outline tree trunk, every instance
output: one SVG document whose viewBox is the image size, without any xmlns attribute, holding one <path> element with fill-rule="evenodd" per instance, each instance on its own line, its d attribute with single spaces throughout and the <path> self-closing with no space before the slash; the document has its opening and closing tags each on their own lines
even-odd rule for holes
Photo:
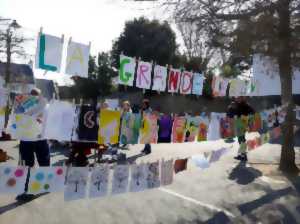
<svg viewBox="0 0 300 224">
<path fill-rule="evenodd" d="M 278 33 L 280 42 L 279 49 L 279 53 L 277 57 L 279 68 L 281 84 L 281 99 L 282 105 L 287 105 L 287 113 L 285 121 L 282 126 L 283 141 L 282 144 L 281 156 L 279 168 L 282 172 L 293 173 L 298 172 L 298 169 L 295 163 L 294 138 L 294 134 L 293 130 L 294 126 L 294 114 L 293 109 L 294 107 L 292 91 L 292 79 L 291 44 L 290 13 L 289 7 L 290 3 L 290 0 L 280 0 L 278 5 L 279 23 L 279 31 Z"/>
</svg>

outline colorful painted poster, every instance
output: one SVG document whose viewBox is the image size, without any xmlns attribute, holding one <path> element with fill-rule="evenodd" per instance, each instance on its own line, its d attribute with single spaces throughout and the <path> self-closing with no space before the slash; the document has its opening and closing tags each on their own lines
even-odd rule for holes
<svg viewBox="0 0 300 224">
<path fill-rule="evenodd" d="M 112 194 L 117 194 L 126 193 L 128 190 L 129 174 L 129 166 L 127 165 L 118 165 L 116 166 L 115 166 L 113 174 L 112 187 Z"/>
<path fill-rule="evenodd" d="M 232 97 L 243 96 L 247 94 L 245 93 L 244 92 L 246 88 L 246 84 L 243 80 L 237 79 L 233 79 L 230 81 L 229 96 Z"/>
<path fill-rule="evenodd" d="M 172 133 L 172 142 L 175 143 L 180 143 L 184 142 L 185 138 L 185 134 L 186 118 L 184 117 L 175 117 L 173 122 Z"/>
<path fill-rule="evenodd" d="M 277 125 L 275 125 L 276 123 L 276 111 L 275 109 L 271 109 L 266 111 L 268 118 L 267 116 L 268 128 L 272 128 Z"/>
<path fill-rule="evenodd" d="M 266 144 L 270 142 L 270 133 L 268 132 L 264 133 L 261 135 L 261 144 Z"/>
<path fill-rule="evenodd" d="M 282 132 L 280 127 L 275 127 L 277 128 L 272 128 L 274 129 L 270 130 L 269 135 L 270 133 L 270 140 L 272 141 L 276 140 L 281 136 Z"/>
<path fill-rule="evenodd" d="M 120 111 L 116 111 L 106 110 L 105 109 L 100 111 L 100 121 L 99 125 L 100 133 L 98 137 L 98 143 L 101 144 L 108 144 L 106 143 L 114 144 L 118 143 L 119 133 L 120 123 L 120 119 L 121 115 Z"/>
<path fill-rule="evenodd" d="M 77 132 L 79 141 L 80 140 L 91 141 L 97 141 L 98 133 L 98 128 L 99 128 L 97 120 L 99 115 L 97 111 L 96 106 L 82 105 L 81 104 L 80 109 Z"/>
<path fill-rule="evenodd" d="M 51 101 L 48 107 L 47 112 L 47 117 L 45 125 L 45 138 L 50 139 L 54 139 L 60 141 L 71 141 L 73 130 L 75 126 L 76 110 L 75 112 L 76 108 L 73 104 L 66 102 L 54 100 L 55 101 Z"/>
<path fill-rule="evenodd" d="M 180 93 L 183 94 L 191 94 L 192 90 L 193 80 L 193 74 L 192 72 L 184 71 L 183 73 L 182 71 L 180 86 Z"/>
<path fill-rule="evenodd" d="M 212 83 L 212 94 L 214 97 L 218 97 L 220 93 L 218 92 L 220 92 L 220 88 L 222 79 L 220 76 L 213 76 Z"/>
<path fill-rule="evenodd" d="M 204 116 L 206 117 L 200 117 L 199 129 L 198 134 L 197 140 L 198 142 L 205 141 L 207 140 L 207 136 L 209 123 L 208 117 Z"/>
<path fill-rule="evenodd" d="M 0 137 L 1 137 L 3 129 L 4 129 L 5 121 L 5 114 L 6 106 L 8 98 L 8 94 L 7 89 L 0 87 Z"/>
<path fill-rule="evenodd" d="M 146 168 L 147 168 L 146 164 L 133 164 L 131 167 L 131 178 L 129 190 L 131 192 L 135 192 L 144 191 L 146 188 L 147 190 L 147 172 Z"/>
<path fill-rule="evenodd" d="M 0 194 L 19 194 L 24 193 L 25 189 L 25 184 L 27 176 L 28 171 L 28 167 L 18 167 L 4 166 L 0 166 Z"/>
<path fill-rule="evenodd" d="M 120 143 L 123 144 L 138 144 L 139 132 L 141 125 L 141 116 L 142 115 L 133 113 L 125 112 L 122 116 L 120 139 Z"/>
<path fill-rule="evenodd" d="M 64 190 L 65 174 L 65 168 L 63 167 L 41 167 L 37 168 L 31 168 L 30 173 L 30 177 L 28 187 L 28 192 L 31 194 L 39 194 L 47 192 L 63 192 Z"/>
<path fill-rule="evenodd" d="M 277 119 L 279 123 L 280 124 L 284 123 L 287 112 L 286 111 L 286 107 L 280 106 L 282 107 L 278 107 L 276 110 L 276 113 Z"/>
<path fill-rule="evenodd" d="M 222 78 L 222 79 L 219 85 L 219 96 L 221 97 L 226 96 L 227 92 L 227 88 L 230 80 L 225 78 Z"/>
<path fill-rule="evenodd" d="M 168 85 L 168 92 L 170 93 L 174 93 L 178 92 L 180 85 L 181 75 L 181 71 L 179 69 L 175 69 L 171 68 L 169 72 Z"/>
<path fill-rule="evenodd" d="M 197 155 L 193 155 L 192 158 L 191 158 L 194 163 L 197 167 L 202 169 L 206 169 L 210 167 L 210 164 L 208 159 L 207 156 L 206 158 L 204 154 L 201 154 Z"/>
<path fill-rule="evenodd" d="M 147 183 L 147 188 L 149 189 L 156 188 L 160 187 L 160 183 L 159 168 L 159 162 L 157 161 L 158 162 L 154 162 L 146 164 L 146 168 L 147 178 L 146 177 Z"/>
<path fill-rule="evenodd" d="M 260 111 L 261 123 L 261 130 L 263 133 L 267 132 L 269 128 L 268 127 L 268 115 L 267 111 L 262 111 L 261 113 Z"/>
<path fill-rule="evenodd" d="M 82 199 L 86 197 L 86 192 L 88 180 L 89 171 L 87 167 L 69 167 L 66 172 L 66 176 L 64 192 L 64 200 L 67 201 L 79 199 Z"/>
<path fill-rule="evenodd" d="M 202 95 L 203 87 L 203 83 L 205 79 L 205 78 L 202 74 L 196 73 L 195 72 L 193 76 L 193 80 L 192 93 L 195 95 Z"/>
<path fill-rule="evenodd" d="M 173 122 L 172 116 L 167 114 L 164 114 L 160 116 L 158 122 L 159 129 L 158 132 L 158 142 L 161 143 L 169 143 L 171 142 L 171 138 Z"/>
<path fill-rule="evenodd" d="M 247 80 L 246 86 L 247 84 L 246 89 L 246 95 L 249 96 L 259 96 L 261 85 L 260 87 L 260 82 L 256 79 L 255 78 L 251 78 L 248 82 Z"/>
<path fill-rule="evenodd" d="M 154 69 L 154 73 L 153 80 L 152 90 L 161 91 L 165 91 L 166 89 L 167 71 L 167 67 L 161 66 L 159 65 L 155 65 Z"/>
<path fill-rule="evenodd" d="M 141 61 L 138 62 L 138 63 L 136 79 L 136 87 L 144 89 L 150 89 L 151 84 L 151 80 L 152 64 L 147 62 Z"/>
<path fill-rule="evenodd" d="M 86 78 L 88 77 L 88 64 L 90 52 L 90 46 L 79 43 L 74 42 L 70 41 L 72 42 L 69 42 L 67 50 L 66 67 L 65 73 L 68 74 L 75 76 L 78 76 Z"/>
<path fill-rule="evenodd" d="M 186 121 L 185 139 L 186 142 L 194 142 L 196 139 L 199 131 L 199 127 L 201 119 L 201 117 L 200 116 L 197 116 L 193 117 L 188 117 Z"/>
<path fill-rule="evenodd" d="M 89 194 L 88 192 L 89 198 L 103 197 L 107 195 L 108 194 L 109 174 L 109 166 L 105 165 L 101 165 L 101 166 L 93 168 L 91 173 L 89 189 Z"/>
<path fill-rule="evenodd" d="M 41 69 L 54 72 L 60 72 L 61 66 L 62 57 L 63 45 L 64 40 L 61 38 L 54 36 L 46 34 L 40 33 L 38 37 L 38 41 L 37 46 L 35 67 L 38 69 Z"/>
<path fill-rule="evenodd" d="M 10 117 L 9 124 L 9 131 L 13 138 L 24 140 L 32 140 L 32 141 L 40 139 L 44 137 L 45 117 L 46 100 L 42 97 L 38 97 L 27 95 L 17 95 L 15 98 L 13 112 Z"/>
<path fill-rule="evenodd" d="M 186 158 L 184 159 L 177 159 L 174 164 L 174 170 L 175 174 L 176 174 L 183 171 L 187 169 L 187 163 L 188 159 Z"/>
<path fill-rule="evenodd" d="M 133 86 L 134 76 L 135 72 L 136 62 L 134 58 L 128 57 L 124 55 L 120 55 L 120 63 L 119 76 L 118 83 L 122 85 Z"/>
<path fill-rule="evenodd" d="M 166 161 L 162 160 L 161 165 L 161 185 L 164 186 L 169 185 L 173 183 L 173 159 Z"/>
<path fill-rule="evenodd" d="M 144 114 L 142 124 L 140 131 L 140 143 L 142 144 L 153 143 L 157 143 L 158 137 L 158 129 L 157 120 L 157 116 L 153 114 Z"/>
<path fill-rule="evenodd" d="M 221 137 L 227 139 L 225 138 L 230 138 L 234 137 L 234 119 L 231 118 L 226 116 L 227 117 L 221 117 L 220 122 L 220 127 Z"/>
</svg>

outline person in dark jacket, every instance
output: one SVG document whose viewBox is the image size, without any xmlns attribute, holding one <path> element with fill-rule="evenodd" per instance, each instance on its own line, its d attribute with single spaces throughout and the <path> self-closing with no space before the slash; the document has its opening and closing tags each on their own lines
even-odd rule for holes
<svg viewBox="0 0 300 224">
<path fill-rule="evenodd" d="M 230 104 L 227 109 L 227 116 L 231 118 L 239 117 L 243 116 L 247 116 L 255 113 L 254 109 L 248 104 L 245 97 L 241 96 L 235 98 Z M 245 161 L 247 161 L 247 152 L 245 133 L 243 134 L 236 137 L 238 137 L 239 147 L 238 155 L 235 158 L 235 159 Z"/>
</svg>

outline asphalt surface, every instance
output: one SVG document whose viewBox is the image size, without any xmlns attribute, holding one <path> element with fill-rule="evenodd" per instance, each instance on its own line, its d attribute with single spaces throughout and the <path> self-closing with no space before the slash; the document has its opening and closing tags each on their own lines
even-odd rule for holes
<svg viewBox="0 0 300 224">
<path fill-rule="evenodd" d="M 129 193 L 97 199 L 85 199 L 68 202 L 64 202 L 63 193 L 52 193 L 41 196 L 29 202 L 23 204 L 15 200 L 15 195 L 0 195 L 0 223 L 33 223 L 81 223 L 163 223 L 283 223 L 300 223 L 300 177 L 289 179 L 283 176 L 273 175 L 263 170 L 259 164 L 278 164 L 280 153 L 280 145 L 274 144 L 266 144 L 249 153 L 249 163 L 245 165 L 233 159 L 237 151 L 237 143 L 227 144 L 221 140 L 213 142 L 173 144 L 161 144 L 152 146 L 152 154 L 145 156 L 138 155 L 143 145 L 132 145 L 126 153 L 131 162 L 138 162 L 157 161 L 158 159 L 183 158 L 217 149 L 223 146 L 232 147 L 229 152 L 209 168 L 204 170 L 195 167 L 192 162 L 188 162 L 188 169 L 175 175 L 173 184 L 162 188 L 136 193 Z M 4 148 L 13 159 L 0 165 L 11 164 L 17 164 L 18 158 L 18 142 L 0 142 L 0 148 Z M 64 162 L 66 153 L 64 150 L 54 150 L 51 155 L 51 164 L 60 165 Z M 300 165 L 300 148 L 296 148 L 297 161 Z M 262 165 L 265 167 L 274 169 L 275 165 Z"/>
</svg>

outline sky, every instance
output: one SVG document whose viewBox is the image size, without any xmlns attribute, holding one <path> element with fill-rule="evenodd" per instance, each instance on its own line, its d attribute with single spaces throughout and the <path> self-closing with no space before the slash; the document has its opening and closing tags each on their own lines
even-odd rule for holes
<svg viewBox="0 0 300 224">
<path fill-rule="evenodd" d="M 32 38 L 36 38 L 41 26 L 43 28 L 43 32 L 49 34 L 59 36 L 63 34 L 67 40 L 71 37 L 74 41 L 87 44 L 91 41 L 91 54 L 95 55 L 100 51 L 108 51 L 111 49 L 113 40 L 117 38 L 123 30 L 126 21 L 131 20 L 136 17 L 144 16 L 149 18 L 162 20 L 169 19 L 167 15 L 161 11 L 159 1 L 153 2 L 148 1 L 140 2 L 129 0 L 49 0 L 0 0 L 0 17 L 16 19 L 18 23 L 22 26 L 25 33 Z M 45 74 L 41 71 L 35 70 L 35 76 L 41 78 L 56 79 L 61 85 L 69 80 L 66 77 L 58 78 L 58 74 Z M 36 41 L 33 41 L 25 48 L 33 60 L 36 48 Z M 176 29 L 175 25 L 172 25 L 172 28 Z M 177 41 L 180 42 L 179 36 Z"/>
</svg>

